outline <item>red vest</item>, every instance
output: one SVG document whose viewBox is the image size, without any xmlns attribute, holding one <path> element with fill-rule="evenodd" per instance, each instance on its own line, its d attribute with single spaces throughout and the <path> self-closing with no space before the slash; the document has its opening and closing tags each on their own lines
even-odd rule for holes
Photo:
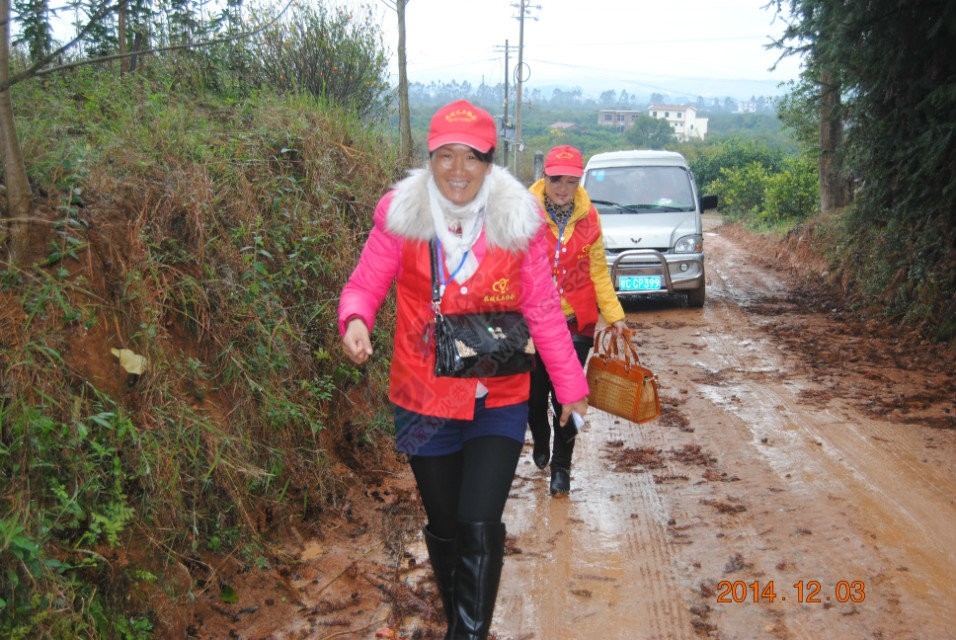
<svg viewBox="0 0 956 640">
<path fill-rule="evenodd" d="M 598 320 L 598 304 L 594 286 L 591 276 L 591 266 L 590 253 L 592 245 L 600 236 L 601 232 L 597 210 L 592 206 L 585 216 L 574 223 L 573 231 L 567 241 L 562 243 L 557 266 L 553 269 L 559 293 L 573 309 L 579 330 L 593 329 Z M 549 225 L 554 233 L 555 228 Z"/>
<path fill-rule="evenodd" d="M 476 390 L 479 379 L 435 377 L 434 373 L 435 349 L 426 327 L 433 322 L 431 274 L 428 242 L 406 240 L 403 247 L 402 264 L 396 283 L 397 310 L 394 350 L 390 374 L 390 399 L 399 406 L 421 414 L 458 419 L 473 419 Z M 447 285 L 441 307 L 443 313 L 462 313 L 490 310 L 519 310 L 521 291 L 519 272 L 522 256 L 489 246 L 476 271 L 463 285 L 453 281 Z M 529 373 L 508 376 L 480 379 L 488 391 L 486 407 L 496 407 L 525 402 L 529 396 Z"/>
</svg>

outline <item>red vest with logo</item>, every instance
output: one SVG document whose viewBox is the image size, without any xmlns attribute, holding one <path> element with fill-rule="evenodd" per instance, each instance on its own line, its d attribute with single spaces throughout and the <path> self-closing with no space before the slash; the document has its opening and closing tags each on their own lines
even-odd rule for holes
<svg viewBox="0 0 956 640">
<path fill-rule="evenodd" d="M 390 374 L 390 397 L 393 402 L 406 409 L 427 415 L 458 419 L 473 419 L 476 390 L 479 379 L 436 377 L 434 373 L 435 350 L 429 326 L 433 322 L 431 272 L 428 242 L 405 240 L 401 268 L 396 283 L 397 309 L 394 351 Z M 466 313 L 497 310 L 519 310 L 521 287 L 519 273 L 522 255 L 489 246 L 475 273 L 463 284 L 452 281 L 447 285 L 441 304 L 442 313 Z M 529 373 L 515 375 L 480 379 L 488 391 L 486 407 L 496 407 L 519 403 L 529 398 Z"/>
<path fill-rule="evenodd" d="M 592 245 L 600 236 L 601 232 L 597 210 L 592 206 L 585 216 L 574 223 L 573 232 L 561 246 L 556 266 L 553 270 L 558 288 L 560 294 L 574 310 L 579 330 L 592 331 L 598 320 L 598 305 L 595 290 L 590 271 L 591 267 L 590 253 Z"/>
</svg>

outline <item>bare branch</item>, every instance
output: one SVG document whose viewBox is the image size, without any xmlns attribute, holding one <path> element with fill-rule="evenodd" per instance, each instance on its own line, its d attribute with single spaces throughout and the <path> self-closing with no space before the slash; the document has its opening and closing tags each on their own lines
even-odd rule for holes
<svg viewBox="0 0 956 640">
<path fill-rule="evenodd" d="M 18 83 L 36 77 L 40 77 L 64 70 L 86 65 L 98 64 L 147 54 L 205 47 L 250 37 L 256 35 L 277 22 L 289 9 L 296 0 L 289 0 L 284 8 L 269 21 L 251 30 L 220 38 L 185 44 L 154 48 L 142 51 L 135 51 L 124 54 L 117 54 L 75 61 L 47 68 L 43 68 L 68 49 L 80 42 L 94 24 L 116 10 L 121 3 L 114 4 L 94 15 L 74 39 L 41 59 L 23 71 L 12 76 L 6 82 L 0 82 L 0 93 Z"/>
</svg>

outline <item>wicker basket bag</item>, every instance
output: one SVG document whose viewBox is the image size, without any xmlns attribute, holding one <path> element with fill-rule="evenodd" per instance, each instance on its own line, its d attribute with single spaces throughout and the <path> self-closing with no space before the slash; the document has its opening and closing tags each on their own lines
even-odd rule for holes
<svg viewBox="0 0 956 640">
<path fill-rule="evenodd" d="M 658 418 L 661 412 L 657 376 L 641 364 L 633 340 L 634 333 L 626 329 L 620 337 L 614 337 L 612 330 L 607 328 L 596 332 L 594 350 L 587 364 L 587 379 L 590 389 L 588 402 L 590 406 L 637 423 L 649 422 Z"/>
</svg>

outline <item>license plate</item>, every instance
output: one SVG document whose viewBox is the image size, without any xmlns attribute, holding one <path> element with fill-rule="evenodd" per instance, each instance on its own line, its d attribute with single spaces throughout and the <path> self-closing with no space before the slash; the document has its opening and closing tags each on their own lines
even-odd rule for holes
<svg viewBox="0 0 956 640">
<path fill-rule="evenodd" d="M 622 291 L 644 291 L 657 290 L 661 289 L 662 280 L 661 276 L 654 275 L 652 276 L 620 276 L 618 279 L 618 289 Z"/>
</svg>

